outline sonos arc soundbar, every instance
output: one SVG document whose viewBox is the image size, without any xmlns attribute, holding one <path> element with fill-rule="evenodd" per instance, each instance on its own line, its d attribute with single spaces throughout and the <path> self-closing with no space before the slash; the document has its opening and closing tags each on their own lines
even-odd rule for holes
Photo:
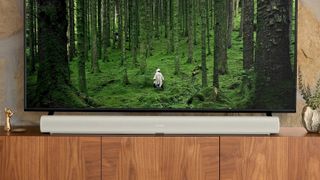
<svg viewBox="0 0 320 180">
<path fill-rule="evenodd" d="M 42 133 L 61 134 L 272 134 L 279 133 L 280 127 L 279 117 L 257 116 L 70 116 L 55 115 L 53 116 L 42 116 L 40 122 L 40 129 Z"/>
</svg>

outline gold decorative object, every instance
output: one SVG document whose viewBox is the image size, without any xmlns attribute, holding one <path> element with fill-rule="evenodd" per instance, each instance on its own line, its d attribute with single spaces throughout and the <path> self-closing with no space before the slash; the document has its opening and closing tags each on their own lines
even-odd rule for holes
<svg viewBox="0 0 320 180">
<path fill-rule="evenodd" d="M 8 108 L 5 108 L 5 115 L 6 119 L 4 127 L 4 131 L 9 132 L 11 131 L 11 118 L 13 115 L 14 114 L 12 110 Z"/>
</svg>

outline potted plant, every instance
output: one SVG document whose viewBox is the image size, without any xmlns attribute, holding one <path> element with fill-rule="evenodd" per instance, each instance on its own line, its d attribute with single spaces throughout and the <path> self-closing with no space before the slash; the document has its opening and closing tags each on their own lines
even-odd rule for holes
<svg viewBox="0 0 320 180">
<path fill-rule="evenodd" d="M 302 123 L 305 128 L 308 132 L 312 132 L 315 133 L 320 132 L 320 113 L 319 109 L 320 105 L 320 77 L 317 82 L 314 90 L 311 90 L 310 86 L 303 83 L 302 77 L 300 69 L 299 68 L 298 77 L 299 89 L 302 96 L 306 103 L 306 106 L 303 108 L 302 113 Z"/>
</svg>

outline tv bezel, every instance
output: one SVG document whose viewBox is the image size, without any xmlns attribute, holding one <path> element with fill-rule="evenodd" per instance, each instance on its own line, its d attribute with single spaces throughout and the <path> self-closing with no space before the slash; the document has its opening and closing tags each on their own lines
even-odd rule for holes
<svg viewBox="0 0 320 180">
<path fill-rule="evenodd" d="M 23 25 L 24 29 L 23 40 L 24 64 L 23 66 L 24 70 L 24 111 L 31 112 L 129 112 L 127 113 L 134 112 L 145 112 L 156 113 L 154 112 L 162 113 L 160 112 L 167 113 L 264 113 L 268 114 L 275 113 L 296 113 L 296 109 L 297 99 L 296 95 L 294 97 L 295 107 L 292 109 L 190 109 L 186 108 L 180 109 L 182 108 L 172 109 L 164 109 L 152 108 L 148 109 L 144 108 L 33 108 L 27 107 L 27 71 L 26 66 L 27 62 L 26 53 L 26 18 L 27 20 L 26 13 L 26 0 L 24 0 L 23 11 L 24 18 Z M 294 89 L 295 93 L 297 92 L 297 59 L 298 29 L 298 23 L 299 19 L 298 12 L 298 0 L 295 0 L 295 37 L 294 54 L 295 52 L 294 61 L 294 71 L 293 71 L 296 76 L 294 84 Z"/>
</svg>

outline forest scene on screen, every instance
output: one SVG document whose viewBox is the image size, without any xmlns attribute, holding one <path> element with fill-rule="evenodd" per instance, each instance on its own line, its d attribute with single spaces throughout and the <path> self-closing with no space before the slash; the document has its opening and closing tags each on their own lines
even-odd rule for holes
<svg viewBox="0 0 320 180">
<path fill-rule="evenodd" d="M 103 109 L 211 110 L 291 110 L 295 108 L 295 83 L 296 79 L 295 40 L 296 5 L 295 0 L 152 0 L 26 0 L 25 17 L 26 91 L 26 108 Z"/>
</svg>

